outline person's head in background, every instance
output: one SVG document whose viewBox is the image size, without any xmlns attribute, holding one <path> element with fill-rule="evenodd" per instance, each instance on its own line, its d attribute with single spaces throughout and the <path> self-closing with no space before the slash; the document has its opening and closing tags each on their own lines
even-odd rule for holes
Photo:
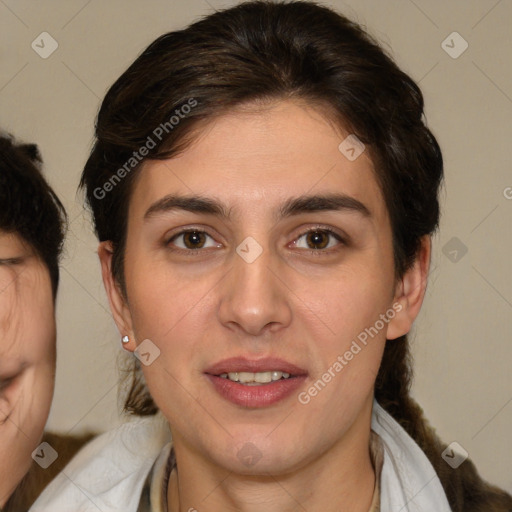
<svg viewBox="0 0 512 512">
<path fill-rule="evenodd" d="M 359 26 L 326 8 L 303 1 L 280 5 L 256 1 L 214 14 L 184 30 L 167 34 L 153 42 L 110 89 L 98 115 L 95 146 L 81 176 L 99 239 L 104 278 L 116 321 L 130 351 L 148 338 L 161 351 L 154 363 L 141 368 L 136 358 L 132 387 L 126 401 L 126 410 L 148 416 L 160 409 L 169 421 L 179 466 L 218 468 L 238 475 L 291 474 L 335 451 L 350 456 L 366 453 L 373 396 L 406 429 L 428 456 L 439 475 L 452 505 L 460 504 L 468 480 L 484 489 L 469 461 L 460 471 L 444 475 L 441 443 L 429 429 L 409 391 L 412 373 L 407 335 L 422 305 L 430 256 L 430 238 L 440 222 L 438 194 L 444 172 L 439 144 L 424 123 L 422 91 Z M 228 364 L 213 365 L 232 356 L 258 357 L 274 355 L 300 366 L 300 394 L 262 407 L 254 397 L 246 409 L 240 392 L 224 401 L 212 388 L 220 389 Z M 318 393 L 308 391 L 350 349 L 352 340 L 373 326 L 365 347 Z M 263 458 L 250 470 L 237 454 L 249 442 Z M 314 193 L 324 197 L 313 201 L 285 201 Z M 332 193 L 347 195 L 338 204 L 325 198 Z M 294 215 L 278 216 L 285 204 Z M 351 439 L 356 449 L 343 451 Z M 256 255 L 245 260 L 242 254 L 251 252 Z M 199 196 L 188 200 L 175 196 Z"/>
<path fill-rule="evenodd" d="M 17 144 L 11 136 L 0 135 L 0 507 L 4 506 L 10 496 L 29 469 L 32 462 L 31 454 L 40 442 L 48 416 L 53 395 L 55 374 L 56 344 L 55 304 L 59 280 L 59 261 L 64 239 L 66 216 L 63 206 L 41 173 L 41 157 L 35 144 Z"/>
</svg>

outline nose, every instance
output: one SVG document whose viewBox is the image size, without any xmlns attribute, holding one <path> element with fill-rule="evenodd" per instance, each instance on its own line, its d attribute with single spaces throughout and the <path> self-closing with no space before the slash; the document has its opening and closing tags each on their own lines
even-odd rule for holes
<svg viewBox="0 0 512 512">
<path fill-rule="evenodd" d="M 262 336 L 268 331 L 274 332 L 287 326 L 291 320 L 290 293 L 283 278 L 282 267 L 277 256 L 265 249 L 253 260 L 249 252 L 255 250 L 254 246 L 245 246 L 241 243 L 240 251 L 233 255 L 233 266 L 226 277 L 220 284 L 220 304 L 218 313 L 220 322 L 231 329 L 237 329 L 242 332 L 254 336 Z M 244 253 L 243 248 L 250 250 Z"/>
</svg>

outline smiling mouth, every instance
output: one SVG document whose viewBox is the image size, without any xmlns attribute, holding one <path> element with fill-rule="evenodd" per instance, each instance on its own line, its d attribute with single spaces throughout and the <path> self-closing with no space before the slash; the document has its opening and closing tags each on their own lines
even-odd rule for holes
<svg viewBox="0 0 512 512">
<path fill-rule="evenodd" d="M 222 360 L 210 366 L 204 373 L 220 396 L 234 404 L 246 408 L 255 408 L 272 406 L 284 400 L 305 383 L 309 373 L 303 368 L 284 359 L 273 357 L 254 359 L 242 356 L 238 356 Z"/>
<path fill-rule="evenodd" d="M 249 372 L 233 372 L 220 374 L 219 377 L 248 386 L 255 386 L 268 384 L 279 380 L 293 378 L 289 373 L 274 370 L 274 371 L 259 372 L 255 373 Z"/>
<path fill-rule="evenodd" d="M 246 385 L 263 385 L 284 379 L 295 378 L 288 373 L 279 371 L 268 371 L 266 372 L 260 372 L 256 373 L 246 372 L 232 372 L 219 375 L 222 378 L 228 379 L 234 382 Z"/>
</svg>

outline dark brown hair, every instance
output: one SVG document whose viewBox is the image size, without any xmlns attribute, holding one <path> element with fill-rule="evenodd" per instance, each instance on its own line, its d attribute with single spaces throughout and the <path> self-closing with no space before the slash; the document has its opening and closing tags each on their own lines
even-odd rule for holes
<svg viewBox="0 0 512 512">
<path fill-rule="evenodd" d="M 209 120 L 247 104 L 263 104 L 286 99 L 298 99 L 318 107 L 347 131 L 354 134 L 369 148 L 391 220 L 396 278 L 400 278 L 414 262 L 423 236 L 431 234 L 438 228 L 439 214 L 438 194 L 443 175 L 443 160 L 437 141 L 425 124 L 423 96 L 417 85 L 359 25 L 328 8 L 309 1 L 287 2 L 251 1 L 212 14 L 185 29 L 162 35 L 143 52 L 109 90 L 98 114 L 95 144 L 84 170 L 81 183 L 94 216 L 96 232 L 101 241 L 111 240 L 114 248 L 113 273 L 124 293 L 123 261 L 129 200 L 142 148 L 151 149 L 145 158 L 168 159 L 186 149 L 194 139 L 194 131 L 202 120 Z M 469 460 L 453 471 L 440 457 L 444 446 L 424 419 L 421 410 L 409 395 L 412 376 L 408 339 L 404 336 L 387 343 L 375 387 L 375 398 L 412 436 L 430 459 L 440 477 L 453 511 L 511 510 L 512 498 L 502 491 L 483 482 Z M 152 414 L 157 411 L 137 367 L 125 408 L 137 414 Z"/>
<path fill-rule="evenodd" d="M 11 135 L 0 136 L 0 230 L 19 235 L 38 255 L 49 270 L 54 298 L 57 292 L 59 280 L 59 261 L 63 247 L 67 218 L 65 210 L 62 204 L 41 173 L 42 160 L 36 144 L 17 144 Z"/>
</svg>

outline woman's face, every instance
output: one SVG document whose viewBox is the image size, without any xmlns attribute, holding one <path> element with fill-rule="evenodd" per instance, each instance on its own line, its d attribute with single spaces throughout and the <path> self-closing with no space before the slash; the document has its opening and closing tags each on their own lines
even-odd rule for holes
<svg viewBox="0 0 512 512">
<path fill-rule="evenodd" d="M 356 159 L 358 147 L 339 145 L 350 134 L 337 131 L 318 111 L 287 100 L 261 112 L 240 112 L 226 115 L 206 127 L 195 144 L 175 159 L 147 162 L 138 176 L 130 203 L 125 266 L 127 303 L 110 287 L 120 332 L 131 335 L 130 350 L 138 345 L 145 377 L 153 398 L 170 423 L 177 455 L 186 452 L 237 473 L 282 472 L 296 469 L 357 435 L 368 435 L 374 384 L 386 340 L 406 333 L 408 321 L 401 318 L 404 299 L 395 281 L 391 229 L 387 211 L 366 150 Z M 192 199 L 175 202 L 175 198 L 195 196 L 222 206 L 222 215 Z M 253 385 L 225 379 L 227 373 L 245 373 L 238 379 L 253 381 Z M 107 282 L 109 255 L 100 249 Z M 330 203 L 323 197 L 337 194 Z M 263 383 L 271 378 L 281 378 L 274 383 Z"/>
<path fill-rule="evenodd" d="M 0 461 L 0 506 L 4 503 L 32 464 L 31 453 L 39 443 L 48 415 L 53 394 L 55 362 L 55 329 L 54 307 L 50 277 L 47 268 L 28 246 L 16 234 L 8 234 L 0 231 Z"/>
</svg>

